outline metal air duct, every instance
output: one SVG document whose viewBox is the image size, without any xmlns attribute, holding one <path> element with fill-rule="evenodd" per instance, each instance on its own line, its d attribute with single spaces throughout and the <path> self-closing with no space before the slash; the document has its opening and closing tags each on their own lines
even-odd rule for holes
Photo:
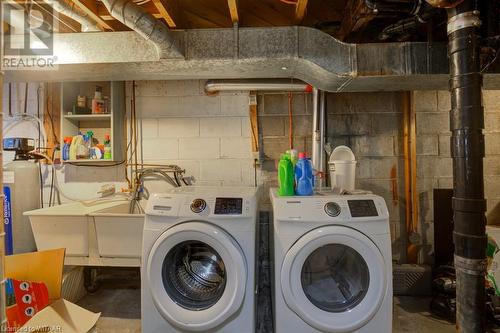
<svg viewBox="0 0 500 333">
<path fill-rule="evenodd" d="M 103 30 L 95 21 L 90 18 L 77 7 L 73 4 L 69 4 L 64 0 L 53 0 L 49 1 L 47 0 L 43 0 L 48 4 L 52 6 L 54 10 L 74 20 L 80 24 L 82 32 L 90 32 L 101 31 Z"/>
<path fill-rule="evenodd" d="M 151 41 L 156 46 L 160 59 L 169 58 L 183 58 L 183 54 L 179 49 L 171 32 L 166 25 L 157 19 L 143 8 L 129 0 L 102 0 L 102 2 L 106 7 L 111 15 L 116 19 L 131 29 L 138 33 L 147 40 Z"/>
</svg>

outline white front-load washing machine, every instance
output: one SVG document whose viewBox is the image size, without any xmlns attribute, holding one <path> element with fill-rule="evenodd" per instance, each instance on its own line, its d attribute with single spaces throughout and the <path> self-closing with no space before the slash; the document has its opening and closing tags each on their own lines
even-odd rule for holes
<svg viewBox="0 0 500 333">
<path fill-rule="evenodd" d="M 276 189 L 271 189 L 270 194 L 273 206 L 274 292 L 275 333 L 312 333 L 327 332 L 388 333 L 392 331 L 392 266 L 391 243 L 388 212 L 384 199 L 375 195 L 345 195 L 321 194 L 305 197 L 278 197 Z"/>
<path fill-rule="evenodd" d="M 151 195 L 147 205 L 143 239 L 143 249 L 141 273 L 141 309 L 143 333 L 212 332 L 222 333 L 231 332 L 253 333 L 255 325 L 254 290 L 255 241 L 257 213 L 256 189 L 236 187 L 181 187 L 165 193 Z"/>
</svg>

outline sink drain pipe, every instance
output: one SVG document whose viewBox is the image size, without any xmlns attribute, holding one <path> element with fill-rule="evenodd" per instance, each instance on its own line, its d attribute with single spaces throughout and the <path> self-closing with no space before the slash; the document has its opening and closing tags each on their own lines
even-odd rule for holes
<svg viewBox="0 0 500 333">
<path fill-rule="evenodd" d="M 480 68 L 480 45 L 479 28 L 481 24 L 479 13 L 475 7 L 475 1 L 467 0 L 448 10 L 448 32 L 449 44 L 448 49 L 450 64 L 450 77 L 449 86 L 451 94 L 450 128 L 452 133 L 451 144 L 454 183 L 453 206 L 454 233 L 457 303 L 456 323 L 458 332 L 485 332 L 485 274 L 487 262 L 485 254 L 487 239 L 485 232 L 486 220 L 486 202 L 484 194 L 483 160 L 485 153 L 485 145 L 483 132 L 484 124 L 484 110 L 482 104 L 482 76 Z"/>
</svg>

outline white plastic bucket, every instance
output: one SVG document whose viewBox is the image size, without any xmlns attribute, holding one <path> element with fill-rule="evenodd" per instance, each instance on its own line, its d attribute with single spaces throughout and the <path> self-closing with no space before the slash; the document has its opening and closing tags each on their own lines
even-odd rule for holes
<svg viewBox="0 0 500 333">
<path fill-rule="evenodd" d="M 353 160 L 336 160 L 329 162 L 330 177 L 331 183 L 331 188 L 333 191 L 341 193 L 345 191 L 353 191 L 355 188 L 355 177 L 356 165 L 357 161 Z"/>
</svg>

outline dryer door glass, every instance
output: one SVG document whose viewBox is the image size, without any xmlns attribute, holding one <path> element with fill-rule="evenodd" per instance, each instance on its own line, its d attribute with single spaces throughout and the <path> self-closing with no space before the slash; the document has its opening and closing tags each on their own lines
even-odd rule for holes
<svg viewBox="0 0 500 333">
<path fill-rule="evenodd" d="M 370 278 L 368 266 L 360 254 L 350 247 L 342 244 L 329 244 L 318 248 L 309 255 L 302 266 L 301 277 L 302 288 L 307 298 L 316 306 L 324 311 L 337 313 L 347 311 L 353 308 L 362 301 L 368 291 Z"/>
<path fill-rule="evenodd" d="M 226 269 L 223 261 L 218 253 L 211 246 L 199 241 L 185 241 L 173 247 L 167 254 L 163 262 L 162 273 L 163 284 L 168 294 L 174 302 L 186 309 L 195 311 L 204 310 L 215 304 L 221 297 L 224 291 L 226 283 Z"/>
</svg>

